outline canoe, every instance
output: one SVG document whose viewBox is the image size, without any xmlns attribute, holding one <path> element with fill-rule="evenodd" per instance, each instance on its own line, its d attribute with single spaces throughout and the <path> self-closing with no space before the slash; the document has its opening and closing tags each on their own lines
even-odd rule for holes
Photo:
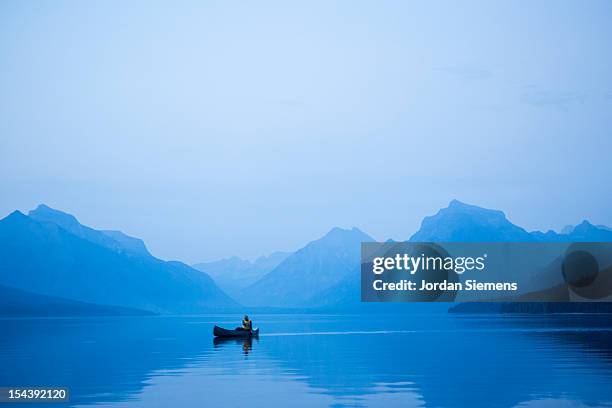
<svg viewBox="0 0 612 408">
<path fill-rule="evenodd" d="M 250 331 L 244 330 L 230 330 L 222 328 L 218 326 L 214 326 L 213 333 L 215 337 L 236 338 L 242 338 L 257 337 L 260 329 L 256 328 Z"/>
</svg>

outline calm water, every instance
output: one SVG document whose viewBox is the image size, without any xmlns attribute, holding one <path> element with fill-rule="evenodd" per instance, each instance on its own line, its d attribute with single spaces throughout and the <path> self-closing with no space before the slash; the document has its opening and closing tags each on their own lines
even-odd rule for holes
<svg viewBox="0 0 612 408">
<path fill-rule="evenodd" d="M 260 340 L 214 342 L 211 334 L 214 322 L 231 328 L 240 321 L 240 316 L 209 316 L 65 319 L 0 319 L 0 385 L 69 385 L 72 395 L 70 406 L 154 407 L 158 406 L 197 407 L 216 406 L 285 407 L 317 406 L 540 407 L 612 406 L 612 316 L 602 317 L 571 315 L 552 317 L 463 317 L 441 314 L 401 317 L 306 315 L 253 315 L 255 325 L 261 328 Z"/>
</svg>

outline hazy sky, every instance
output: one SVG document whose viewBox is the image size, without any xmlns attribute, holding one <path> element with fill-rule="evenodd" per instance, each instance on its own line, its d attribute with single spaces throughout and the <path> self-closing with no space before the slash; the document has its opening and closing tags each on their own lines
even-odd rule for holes
<svg viewBox="0 0 612 408">
<path fill-rule="evenodd" d="M 276 250 L 294 250 L 335 226 L 357 226 L 378 239 L 407 239 L 424 218 L 455 199 L 505 211 L 510 220 L 529 229 L 555 229 L 585 219 L 612 226 L 612 1 L 355 2 L 264 2 L 0 1 L 0 217 L 16 209 L 25 211 L 42 202 L 77 215 L 80 221 L 93 227 L 119 229 L 144 239 L 153 253 L 163 258 L 197 262 L 235 254 L 249 258 Z"/>
</svg>

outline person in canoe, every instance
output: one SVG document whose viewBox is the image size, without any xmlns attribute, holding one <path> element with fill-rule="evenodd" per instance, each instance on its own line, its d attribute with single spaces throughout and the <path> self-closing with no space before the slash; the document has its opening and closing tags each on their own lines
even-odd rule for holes
<svg viewBox="0 0 612 408">
<path fill-rule="evenodd" d="M 248 315 L 244 315 L 244 317 L 242 321 L 242 327 L 237 328 L 237 330 L 241 330 L 250 331 L 252 330 L 252 322 L 249 318 Z"/>
<path fill-rule="evenodd" d="M 215 325 L 213 329 L 213 334 L 215 337 L 226 338 L 242 338 L 254 336 L 254 337 L 258 337 L 259 333 L 259 328 L 253 328 L 253 323 L 246 314 L 242 321 L 242 326 L 237 327 L 232 330 L 225 329 L 221 327 Z"/>
</svg>

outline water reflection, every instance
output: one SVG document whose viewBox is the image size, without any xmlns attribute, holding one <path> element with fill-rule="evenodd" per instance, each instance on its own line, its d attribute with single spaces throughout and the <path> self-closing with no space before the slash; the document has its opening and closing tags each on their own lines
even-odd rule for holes
<svg viewBox="0 0 612 408">
<path fill-rule="evenodd" d="M 253 338 L 230 338 L 214 337 L 213 340 L 214 347 L 217 348 L 221 347 L 224 345 L 240 345 L 244 354 L 244 355 L 248 355 L 252 348 L 253 342 Z M 255 337 L 255 341 L 258 342 L 258 337 Z"/>
</svg>

